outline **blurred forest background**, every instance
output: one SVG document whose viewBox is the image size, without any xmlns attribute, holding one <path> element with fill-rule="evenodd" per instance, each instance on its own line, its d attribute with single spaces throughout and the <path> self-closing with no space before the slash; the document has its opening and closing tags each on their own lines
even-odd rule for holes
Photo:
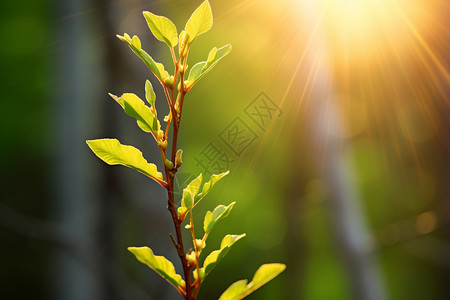
<svg viewBox="0 0 450 300">
<path fill-rule="evenodd" d="M 180 142 L 185 154 L 179 186 L 193 176 L 228 168 L 231 172 L 199 207 L 199 216 L 218 205 L 238 201 L 229 217 L 215 228 L 216 233 L 205 251 L 217 249 L 224 234 L 248 233 L 214 270 L 201 291 L 199 299 L 217 299 L 231 282 L 250 277 L 262 262 L 284 262 L 288 267 L 283 274 L 247 299 L 358 299 L 450 299 L 450 286 L 450 4 L 448 0 L 333 0 L 225 1 L 211 0 L 215 25 L 193 45 L 188 65 L 205 60 L 210 49 L 232 43 L 233 51 L 193 88 L 185 103 Z M 127 168 L 108 166 L 92 155 L 84 140 L 111 136 L 143 150 L 145 157 L 161 166 L 156 146 L 106 93 L 132 92 L 143 97 L 145 80 L 150 78 L 157 91 L 159 111 L 167 112 L 161 90 L 150 71 L 114 34 L 139 34 L 144 47 L 155 59 L 169 65 L 170 55 L 166 47 L 152 36 L 141 13 L 144 9 L 171 18 L 180 32 L 188 18 L 201 1 L 104 0 L 0 1 L 0 51 L 2 112 L 0 138 L 1 193 L 0 208 L 0 299 L 25 299 L 107 300 L 121 299 L 178 299 L 175 291 L 155 273 L 135 260 L 125 247 L 149 245 L 157 254 L 168 256 L 180 271 L 179 262 L 168 235 L 173 229 L 163 189 L 154 182 Z M 233 130 L 243 132 L 238 142 L 226 139 Z"/>
</svg>

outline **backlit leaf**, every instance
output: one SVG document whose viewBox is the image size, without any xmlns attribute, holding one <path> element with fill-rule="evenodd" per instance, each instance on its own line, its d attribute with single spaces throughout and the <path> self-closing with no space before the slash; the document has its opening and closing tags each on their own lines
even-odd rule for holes
<svg viewBox="0 0 450 300">
<path fill-rule="evenodd" d="M 144 11 L 143 14 L 146 20 L 150 30 L 157 39 L 166 43 L 169 47 L 173 48 L 178 42 L 177 30 L 175 25 L 167 18 L 163 16 L 159 16 L 147 11 Z"/>
<path fill-rule="evenodd" d="M 130 93 L 125 93 L 119 98 L 111 94 L 110 94 L 113 99 L 117 101 L 124 109 L 126 113 L 130 116 L 135 118 L 139 127 L 146 132 L 155 132 L 159 130 L 157 121 L 154 114 L 153 114 L 148 106 L 138 97 L 134 94 Z"/>
<path fill-rule="evenodd" d="M 191 191 L 184 189 L 181 203 L 182 207 L 185 207 L 190 210 L 192 207 L 194 203 L 194 197 Z"/>
<path fill-rule="evenodd" d="M 203 185 L 202 192 L 195 197 L 195 203 L 196 203 L 206 196 L 206 195 L 217 182 L 224 177 L 229 174 L 229 170 L 225 172 L 220 174 L 213 174 L 208 182 L 207 182 Z"/>
<path fill-rule="evenodd" d="M 156 96 L 155 92 L 154 91 L 153 87 L 150 81 L 148 80 L 146 80 L 145 89 L 145 93 L 147 102 L 152 106 L 155 106 Z"/>
<path fill-rule="evenodd" d="M 157 77 L 159 81 L 163 84 L 164 80 L 169 77 L 169 73 L 165 70 L 164 66 L 160 63 L 155 62 L 151 56 L 146 52 L 142 49 L 136 47 L 138 39 L 140 44 L 140 41 L 137 36 L 132 36 L 135 41 L 133 45 L 132 40 L 133 39 L 130 39 L 129 35 L 125 33 L 124 36 L 117 35 L 118 38 L 123 41 L 126 42 L 136 55 L 143 60 L 145 64 L 149 67 L 153 74 Z"/>
<path fill-rule="evenodd" d="M 187 85 L 189 89 L 208 72 L 224 57 L 231 52 L 232 46 L 229 44 L 218 49 L 215 47 L 211 50 L 208 56 L 207 61 L 200 62 L 194 65 L 190 71 L 188 78 L 188 82 Z"/>
<path fill-rule="evenodd" d="M 242 299 L 250 294 L 274 278 L 278 275 L 285 270 L 286 266 L 283 264 L 275 263 L 270 264 L 265 264 L 260 267 L 256 272 L 251 282 L 247 284 L 247 280 L 241 280 L 234 283 L 220 296 L 219 300 L 238 300 Z"/>
<path fill-rule="evenodd" d="M 155 256 L 150 248 L 146 247 L 128 247 L 128 250 L 134 254 L 139 261 L 148 266 L 155 271 L 164 278 L 175 287 L 177 288 L 183 285 L 183 280 L 181 276 L 176 273 L 174 265 L 168 260 L 163 256 Z"/>
<path fill-rule="evenodd" d="M 213 18 L 211 8 L 208 0 L 206 0 L 195 10 L 187 22 L 185 28 L 186 33 L 189 35 L 189 43 L 191 43 L 197 36 L 206 32 L 212 27 L 213 23 Z"/>
<path fill-rule="evenodd" d="M 143 156 L 141 151 L 134 147 L 133 146 L 123 145 L 116 139 L 98 139 L 96 140 L 88 140 L 87 144 L 96 155 L 105 162 L 110 165 L 122 165 L 134 169 L 143 174 L 153 179 L 161 184 L 163 180 L 163 175 L 157 171 L 156 164 L 148 163 Z"/>
<path fill-rule="evenodd" d="M 246 236 L 245 232 L 244 234 L 238 235 L 226 235 L 223 239 L 219 250 L 212 251 L 205 259 L 204 264 L 203 262 L 203 267 L 205 271 L 205 276 L 208 275 L 221 259 L 226 255 L 233 245 L 236 242 L 242 238 Z"/>
<path fill-rule="evenodd" d="M 181 204 L 181 208 L 186 208 L 187 210 L 191 210 L 194 204 L 195 197 L 198 193 L 200 186 L 202 182 L 202 175 L 201 173 L 198 177 L 191 181 L 185 189 L 183 189 L 182 199 Z M 187 211 L 183 209 L 182 212 L 186 212 Z"/>
<path fill-rule="evenodd" d="M 233 207 L 236 202 L 232 202 L 231 204 L 227 206 L 221 205 L 217 206 L 214 210 L 213 212 L 209 211 L 206 214 L 204 220 L 204 231 L 205 233 L 209 233 L 212 229 L 215 224 L 221 219 L 226 217 L 229 213 Z"/>
<path fill-rule="evenodd" d="M 191 86 L 201 78 L 202 74 L 202 70 L 203 68 L 206 64 L 207 63 L 203 61 L 196 64 L 191 68 L 189 73 L 187 82 L 187 86 Z"/>
<path fill-rule="evenodd" d="M 202 182 L 203 177 L 201 173 L 197 178 L 191 181 L 186 188 L 187 190 L 191 191 L 194 197 L 197 196 L 198 193 Z"/>
</svg>

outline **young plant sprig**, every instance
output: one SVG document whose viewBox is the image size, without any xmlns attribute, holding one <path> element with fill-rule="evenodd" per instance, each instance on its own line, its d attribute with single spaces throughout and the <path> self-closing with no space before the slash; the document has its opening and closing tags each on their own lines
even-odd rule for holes
<svg viewBox="0 0 450 300">
<path fill-rule="evenodd" d="M 141 151 L 132 146 L 124 145 L 115 139 L 106 139 L 88 140 L 87 144 L 96 155 L 109 165 L 123 165 L 136 170 L 157 182 L 168 191 L 168 207 L 175 227 L 176 237 L 170 236 L 179 256 L 183 269 L 183 277 L 177 273 L 173 264 L 163 256 L 156 256 L 149 247 L 129 247 L 128 250 L 132 252 L 139 261 L 150 267 L 175 287 L 182 297 L 188 300 L 196 299 L 199 289 L 205 278 L 236 242 L 246 235 L 227 235 L 223 238 L 219 249 L 211 252 L 204 260 L 201 266 L 200 258 L 208 237 L 216 223 L 229 214 L 235 203 L 217 206 L 212 212 L 208 211 L 204 217 L 203 236 L 198 237 L 198 230 L 194 230 L 194 215 L 193 210 L 219 180 L 226 176 L 229 172 L 211 176 L 210 180 L 204 183 L 202 173 L 183 190 L 180 208 L 176 206 L 174 196 L 174 179 L 178 170 L 182 164 L 182 150 L 177 148 L 177 140 L 185 96 L 200 79 L 231 51 L 231 44 L 218 48 L 214 47 L 209 53 L 207 59 L 194 65 L 186 76 L 188 69 L 187 60 L 190 48 L 198 36 L 210 30 L 213 20 L 210 3 L 206 0 L 196 9 L 187 22 L 183 31 L 178 35 L 176 27 L 168 18 L 145 11 L 143 14 L 150 30 L 157 39 L 167 44 L 170 50 L 174 66 L 174 74 L 170 75 L 162 64 L 157 62 L 142 48 L 140 39 L 136 36 L 130 37 L 126 32 L 123 36 L 117 35 L 119 39 L 128 44 L 131 49 L 149 68 L 159 81 L 164 91 L 170 112 L 164 119 L 166 126 L 163 130 L 159 121 L 155 105 L 156 97 L 152 84 L 147 80 L 145 84 L 145 96 L 149 106 L 135 94 L 126 93 L 121 96 L 110 95 L 124 110 L 126 114 L 136 119 L 138 125 L 143 131 L 152 135 L 160 150 L 165 176 L 157 170 L 157 166 L 144 158 Z M 275 277 L 285 269 L 284 264 L 265 264 L 258 269 L 250 283 L 245 280 L 241 280 L 233 284 L 221 295 L 220 300 L 235 300 L 244 298 L 255 290 Z M 193 247 L 186 252 L 186 246 L 183 242 L 181 231 L 182 223 L 187 219 L 185 227 L 191 233 Z M 172 127 L 171 141 L 168 133 Z M 178 45 L 178 56 L 174 49 Z"/>
</svg>

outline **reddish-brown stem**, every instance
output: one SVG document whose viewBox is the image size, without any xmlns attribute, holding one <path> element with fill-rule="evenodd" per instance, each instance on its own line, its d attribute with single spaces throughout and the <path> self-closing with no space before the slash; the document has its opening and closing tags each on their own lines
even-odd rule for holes
<svg viewBox="0 0 450 300">
<path fill-rule="evenodd" d="M 198 290 L 197 288 L 194 294 L 191 282 L 190 273 L 192 267 L 188 264 L 184 248 L 180 226 L 182 221 L 178 218 L 174 198 L 174 179 L 177 168 L 168 169 L 168 168 L 165 162 L 166 158 L 167 147 L 161 148 L 161 155 L 163 160 L 166 177 L 165 187 L 168 193 L 168 208 L 172 217 L 176 234 L 176 239 L 171 235 L 172 240 L 182 263 L 184 275 L 184 279 L 186 283 L 186 287 L 182 294 L 183 297 L 187 300 L 195 300 Z M 165 93 L 170 109 L 170 115 L 165 132 L 164 139 L 167 140 L 171 121 L 173 125 L 172 144 L 170 145 L 172 153 L 171 154 L 171 160 L 174 164 L 177 148 L 177 143 L 180 120 L 181 120 L 181 110 L 185 94 L 184 85 L 184 70 L 179 70 L 178 65 L 181 59 L 181 55 L 177 61 L 172 47 L 171 49 L 172 56 L 175 66 L 175 71 L 173 84 L 170 88 L 171 92 L 170 94 L 167 85 L 163 84 Z M 176 100 L 175 98 L 175 89 L 177 86 L 177 81 L 178 73 L 180 73 L 181 88 L 178 93 Z M 180 102 L 179 113 L 174 109 L 179 100 Z M 186 56 L 184 59 L 184 63 L 186 63 Z M 197 254 L 197 248 L 195 245 Z"/>
<path fill-rule="evenodd" d="M 192 299 L 195 300 L 200 286 L 201 281 L 200 276 L 199 257 L 200 252 L 198 246 L 196 242 L 195 230 L 194 228 L 193 213 L 191 209 L 190 214 L 190 224 L 192 237 L 194 244 L 195 253 L 196 259 L 196 265 L 197 279 L 198 283 L 196 286 Z"/>
<path fill-rule="evenodd" d="M 191 268 L 187 261 L 182 238 L 181 229 L 180 230 L 181 222 L 177 215 L 174 197 L 174 177 L 176 172 L 176 168 L 168 169 L 164 162 L 164 168 L 167 182 L 166 189 L 168 193 L 168 208 L 171 214 L 175 229 L 176 235 L 176 241 L 173 237 L 174 244 L 183 267 L 184 277 L 186 283 L 185 294 L 183 294 L 186 300 L 193 300 L 192 285 L 191 286 L 190 272 Z M 172 95 L 171 98 L 167 87 L 164 88 L 165 93 L 170 109 L 171 118 L 168 120 L 166 129 L 165 138 L 167 141 L 171 120 L 173 120 L 173 124 L 172 145 L 170 145 L 172 150 L 171 157 L 171 161 L 175 163 L 175 158 L 177 147 L 177 143 L 179 124 L 181 115 L 177 116 L 174 105 L 175 100 L 174 87 L 176 85 L 176 81 L 174 79 L 174 85 L 171 89 Z M 163 162 L 166 160 L 166 149 L 161 151 Z M 178 74 L 178 68 L 176 65 L 174 74 Z M 184 95 L 184 90 L 180 91 L 182 98 Z M 181 74 L 181 78 L 183 78 L 183 74 Z M 176 75 L 173 77 L 176 78 Z"/>
<path fill-rule="evenodd" d="M 176 209 L 174 201 L 173 186 L 173 176 L 167 171 L 168 179 L 167 177 L 168 184 L 167 188 L 168 194 L 168 208 L 172 216 L 175 228 L 176 234 L 176 242 L 175 246 L 178 254 L 182 263 L 184 275 L 184 277 L 186 284 L 186 291 L 185 300 L 192 300 L 192 289 L 190 277 L 190 268 L 187 261 L 184 249 L 183 243 L 180 226 L 181 224 L 177 216 Z"/>
</svg>

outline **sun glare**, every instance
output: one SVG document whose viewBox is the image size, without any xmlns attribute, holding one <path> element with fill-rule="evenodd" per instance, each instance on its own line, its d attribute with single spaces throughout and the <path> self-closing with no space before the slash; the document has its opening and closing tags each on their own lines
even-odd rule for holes
<svg viewBox="0 0 450 300">
<path fill-rule="evenodd" d="M 328 42 L 333 51 L 338 54 L 345 53 L 345 54 L 366 57 L 383 51 L 385 47 L 395 42 L 395 43 L 401 47 L 405 33 L 405 22 L 399 17 L 398 10 L 398 6 L 402 6 L 402 10 L 410 10 L 413 5 L 403 1 L 369 0 L 322 0 L 321 5 L 324 12 L 324 23 L 328 37 Z"/>
</svg>

